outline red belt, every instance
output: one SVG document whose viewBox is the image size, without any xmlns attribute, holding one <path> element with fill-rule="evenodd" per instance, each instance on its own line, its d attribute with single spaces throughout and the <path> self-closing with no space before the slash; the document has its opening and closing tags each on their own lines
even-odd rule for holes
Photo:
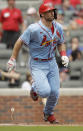
<svg viewBox="0 0 83 131">
<path fill-rule="evenodd" d="M 44 59 L 34 58 L 33 57 L 34 60 L 39 61 L 48 61 L 54 59 L 52 58 Z"/>
</svg>

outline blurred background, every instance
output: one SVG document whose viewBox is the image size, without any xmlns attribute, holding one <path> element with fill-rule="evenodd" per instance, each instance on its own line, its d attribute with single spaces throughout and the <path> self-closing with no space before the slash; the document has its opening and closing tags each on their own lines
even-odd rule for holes
<svg viewBox="0 0 83 131">
<path fill-rule="evenodd" d="M 24 45 L 22 48 L 20 52 L 17 60 L 17 64 L 16 71 L 12 71 L 11 73 L 7 72 L 6 65 L 6 64 L 10 57 L 14 46 L 14 43 L 29 25 L 38 21 L 39 19 L 39 15 L 38 10 L 40 3 L 41 5 L 42 0 L 4 0 L 0 0 L 0 118 L 0 123 L 6 123 L 17 122 L 17 123 L 21 122 L 25 123 L 36 122 L 43 122 L 42 116 L 40 115 L 42 111 L 42 109 L 45 103 L 45 100 L 40 99 L 36 107 L 34 102 L 28 97 L 30 92 L 32 82 L 32 78 L 28 68 L 29 54 L 29 50 Z M 68 68 L 64 68 L 61 62 L 60 56 L 56 48 L 55 56 L 59 67 L 61 89 L 61 95 L 60 100 L 55 111 L 59 120 L 65 123 L 76 123 L 83 124 L 83 69 L 83 0 L 43 0 L 45 2 L 49 1 L 53 2 L 53 3 L 57 9 L 57 19 L 56 21 L 58 22 L 63 26 L 65 42 L 67 48 L 66 50 L 68 58 L 69 56 L 70 61 L 69 66 Z M 9 9 L 11 13 L 12 14 L 10 19 L 8 21 L 8 17 L 11 15 L 8 12 Z M 12 10 L 12 6 L 13 7 L 17 8 L 17 10 Z M 12 22 L 14 18 L 15 22 Z M 17 13 L 13 16 L 13 15 L 14 13 Z"/>
</svg>

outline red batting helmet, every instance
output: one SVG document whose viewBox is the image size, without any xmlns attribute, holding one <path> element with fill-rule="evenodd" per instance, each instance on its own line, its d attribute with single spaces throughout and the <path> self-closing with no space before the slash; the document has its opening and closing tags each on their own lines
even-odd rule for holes
<svg viewBox="0 0 83 131">
<path fill-rule="evenodd" d="M 39 14 L 46 12 L 50 10 L 54 10 L 55 9 L 53 4 L 51 3 L 44 3 L 40 5 L 39 10 Z"/>
</svg>

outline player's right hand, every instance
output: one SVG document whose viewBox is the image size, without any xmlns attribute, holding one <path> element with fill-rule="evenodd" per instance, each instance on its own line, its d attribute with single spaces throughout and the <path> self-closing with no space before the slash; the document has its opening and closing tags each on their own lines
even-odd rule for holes
<svg viewBox="0 0 83 131">
<path fill-rule="evenodd" d="M 12 58 L 11 57 L 7 63 L 7 69 L 10 73 L 11 71 L 16 69 L 16 59 Z"/>
</svg>

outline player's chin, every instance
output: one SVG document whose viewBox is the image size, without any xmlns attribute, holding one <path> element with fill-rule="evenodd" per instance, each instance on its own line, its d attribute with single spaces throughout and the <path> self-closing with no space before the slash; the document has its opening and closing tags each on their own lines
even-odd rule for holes
<svg viewBox="0 0 83 131">
<path fill-rule="evenodd" d="M 47 20 L 50 21 L 50 22 L 54 20 L 54 17 L 50 18 Z"/>
</svg>

